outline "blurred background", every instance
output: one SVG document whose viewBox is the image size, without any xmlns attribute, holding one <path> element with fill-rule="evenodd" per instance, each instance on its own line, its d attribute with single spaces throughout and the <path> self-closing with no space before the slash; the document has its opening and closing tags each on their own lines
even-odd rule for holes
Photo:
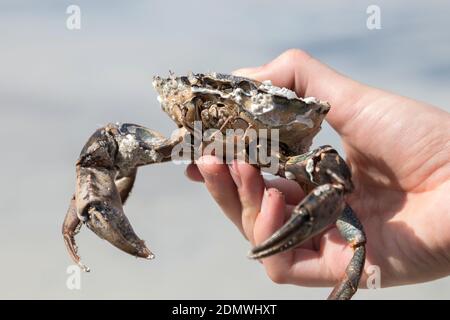
<svg viewBox="0 0 450 320">
<path fill-rule="evenodd" d="M 141 168 L 132 197 L 125 209 L 139 236 L 145 239 L 157 256 L 154 261 L 139 260 L 126 255 L 95 236 L 84 227 L 77 238 L 82 258 L 92 269 L 91 274 L 82 274 L 81 290 L 67 290 L 67 268 L 71 263 L 62 240 L 60 229 L 75 183 L 74 164 L 84 143 L 95 129 L 109 122 L 135 122 L 170 135 L 175 126 L 161 111 L 151 84 L 152 75 L 159 74 L 215 71 L 230 72 L 238 67 L 262 65 L 289 48 L 302 48 L 343 73 L 365 83 L 437 105 L 450 112 L 450 19 L 450 3 L 439 1 L 343 1 L 336 2 L 264 1 L 94 1 L 33 1 L 1 0 L 0 5 L 0 118 L 2 182 L 0 186 L 0 298 L 52 298 L 75 299 L 83 298 L 214 299 L 323 299 L 330 293 L 330 288 L 307 288 L 272 284 L 259 264 L 246 258 L 249 245 L 222 214 L 202 185 L 189 182 L 183 175 L 184 167 L 168 164 Z M 424 284 L 377 290 L 359 290 L 354 299 L 450 298 L 450 277 Z M 66 29 L 66 9 L 71 3 L 81 7 L 81 30 Z M 367 8 L 371 3 L 381 7 L 381 30 L 367 30 Z M 326 124 L 314 144 L 332 144 L 342 152 L 339 137 Z"/>
</svg>

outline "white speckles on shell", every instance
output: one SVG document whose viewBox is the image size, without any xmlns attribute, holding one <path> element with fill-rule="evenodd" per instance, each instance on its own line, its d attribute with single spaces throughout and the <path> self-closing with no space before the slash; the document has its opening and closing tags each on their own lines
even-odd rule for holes
<svg viewBox="0 0 450 320">
<path fill-rule="evenodd" d="M 314 168 L 314 161 L 311 157 L 307 162 L 306 166 L 306 170 L 308 173 L 312 173 Z"/>
<path fill-rule="evenodd" d="M 163 157 L 161 154 L 152 149 L 153 150 L 148 150 L 145 152 L 147 156 L 147 160 L 149 158 L 154 162 L 156 163 L 161 161 Z"/>
<path fill-rule="evenodd" d="M 313 97 L 306 97 L 302 99 L 305 103 L 310 104 L 312 103 L 319 104 L 320 102 L 317 98 Z"/>
<path fill-rule="evenodd" d="M 200 93 L 216 95 L 221 97 L 224 99 L 230 99 L 234 101 L 238 104 L 241 104 L 243 101 L 243 96 L 248 94 L 246 94 L 241 88 L 235 88 L 232 92 L 228 93 L 225 93 L 219 90 L 206 88 L 198 87 L 192 87 L 191 89 L 192 93 Z"/>
<path fill-rule="evenodd" d="M 168 85 L 171 87 L 169 88 L 176 89 L 178 88 L 178 82 L 174 79 L 170 79 L 172 80 L 168 81 Z"/>
<path fill-rule="evenodd" d="M 295 92 L 286 88 L 282 88 L 275 86 L 273 86 L 271 82 L 264 81 L 260 86 L 260 89 L 267 91 L 269 94 L 273 94 L 285 97 L 288 99 L 297 99 L 299 98 Z"/>
<path fill-rule="evenodd" d="M 298 99 L 298 97 L 295 92 L 287 89 L 286 90 L 285 96 L 289 99 Z"/>
<path fill-rule="evenodd" d="M 131 159 L 134 150 L 139 147 L 138 143 L 133 135 L 129 134 L 127 134 L 120 140 L 119 145 L 119 151 L 123 158 L 127 159 Z"/>
<path fill-rule="evenodd" d="M 196 85 L 198 84 L 198 80 L 191 71 L 188 76 L 188 79 L 191 85 Z"/>
<path fill-rule="evenodd" d="M 158 162 L 162 159 L 162 155 L 154 150 L 152 147 L 144 151 L 140 145 L 136 138 L 133 134 L 129 134 L 122 136 L 118 139 L 119 153 L 120 158 L 119 165 L 122 169 L 130 168 L 134 167 L 139 161 L 147 162 L 151 161 Z M 149 146 L 157 146 L 163 143 L 164 139 L 157 137 L 149 136 L 144 138 L 145 143 Z"/>
<path fill-rule="evenodd" d="M 249 110 L 251 112 L 255 115 L 260 115 L 271 111 L 275 108 L 272 102 L 272 98 L 269 94 L 259 93 L 255 94 L 257 95 L 252 95 L 251 100 L 251 104 Z"/>
<path fill-rule="evenodd" d="M 309 159 L 307 162 L 306 167 L 306 171 L 309 175 L 310 180 L 313 181 L 314 177 L 313 179 L 312 173 L 314 169 L 314 161 L 313 159 Z"/>
<path fill-rule="evenodd" d="M 315 196 L 320 196 L 321 194 L 326 192 L 330 190 L 330 185 L 326 184 L 325 185 L 321 185 L 315 188 L 313 192 Z"/>
<path fill-rule="evenodd" d="M 241 104 L 243 100 L 242 94 L 243 96 L 244 92 L 241 88 L 236 88 L 233 92 L 235 102 L 238 104 Z"/>
<path fill-rule="evenodd" d="M 289 180 L 295 180 L 296 178 L 296 177 L 292 172 L 288 171 L 285 172 L 285 177 Z"/>
</svg>

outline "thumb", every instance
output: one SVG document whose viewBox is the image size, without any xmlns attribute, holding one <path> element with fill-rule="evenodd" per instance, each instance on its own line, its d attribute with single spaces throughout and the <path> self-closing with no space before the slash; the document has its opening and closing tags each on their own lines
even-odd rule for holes
<svg viewBox="0 0 450 320">
<path fill-rule="evenodd" d="M 356 110 L 354 103 L 368 90 L 363 90 L 364 86 L 342 75 L 305 52 L 297 49 L 291 49 L 286 51 L 272 61 L 259 67 L 251 68 L 245 68 L 234 71 L 233 74 L 250 78 L 260 81 L 271 80 L 274 85 L 281 87 L 285 87 L 295 91 L 299 97 L 307 97 L 312 96 L 330 103 L 331 109 L 327 119 L 334 128 L 339 131 L 341 127 L 349 117 L 353 115 Z"/>
<path fill-rule="evenodd" d="M 248 77 L 260 81 L 271 80 L 274 85 L 288 88 L 295 91 L 300 96 L 305 96 L 311 93 L 306 91 L 311 84 L 310 79 L 321 77 L 329 77 L 335 72 L 318 61 L 302 50 L 292 49 L 283 53 L 270 62 L 261 66 L 252 68 L 245 68 L 239 69 L 233 72 L 234 75 Z M 311 77 L 311 75 L 316 75 L 316 77 Z"/>
</svg>

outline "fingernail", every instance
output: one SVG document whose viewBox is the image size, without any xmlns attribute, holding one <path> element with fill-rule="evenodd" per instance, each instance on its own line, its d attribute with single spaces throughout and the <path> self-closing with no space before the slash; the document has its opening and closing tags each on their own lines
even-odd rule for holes
<svg viewBox="0 0 450 320">
<path fill-rule="evenodd" d="M 189 167 L 188 167 L 184 170 L 184 174 L 190 181 L 197 182 L 204 182 L 204 179 L 202 174 L 199 169 L 199 175 L 198 179 L 191 177 L 188 173 Z"/>
<path fill-rule="evenodd" d="M 229 167 L 230 174 L 236 186 L 239 188 L 241 187 L 242 183 L 238 167 L 237 161 L 235 160 L 233 160 L 232 164 L 228 165 Z"/>
<path fill-rule="evenodd" d="M 261 205 L 261 214 L 263 214 L 264 215 L 269 213 L 269 203 L 272 197 L 279 197 L 284 198 L 284 194 L 279 191 L 276 189 L 273 188 L 269 189 L 265 189 Z"/>
</svg>

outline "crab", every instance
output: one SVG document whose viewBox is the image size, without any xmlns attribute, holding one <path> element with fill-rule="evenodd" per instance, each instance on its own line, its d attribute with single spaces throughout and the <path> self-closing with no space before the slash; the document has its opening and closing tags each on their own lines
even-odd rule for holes
<svg viewBox="0 0 450 320">
<path fill-rule="evenodd" d="M 139 125 L 126 123 L 109 124 L 95 131 L 83 148 L 76 164 L 76 191 L 72 198 L 62 228 L 63 237 L 71 258 L 85 271 L 90 271 L 80 260 L 75 241 L 75 236 L 84 224 L 96 234 L 121 250 L 137 257 L 153 259 L 154 255 L 134 231 L 123 210 L 123 206 L 129 195 L 134 183 L 138 166 L 171 161 L 175 149 L 184 151 L 192 161 L 195 154 L 205 154 L 205 147 L 218 141 L 224 143 L 230 140 L 244 142 L 243 151 L 231 155 L 232 160 L 240 156 L 249 161 L 252 148 L 259 148 L 269 141 L 269 147 L 265 147 L 271 158 L 277 160 L 277 165 L 273 174 L 297 182 L 308 195 L 294 208 L 290 217 L 280 229 L 262 243 L 251 249 L 249 258 L 261 259 L 296 247 L 335 224 L 341 235 L 353 249 L 353 255 L 341 279 L 330 294 L 328 299 L 350 299 L 356 291 L 364 268 L 366 238 L 361 224 L 353 210 L 346 202 L 346 196 L 354 190 L 349 167 L 332 146 L 323 146 L 310 151 L 312 140 L 321 128 L 321 124 L 331 107 L 328 103 L 311 97 L 301 98 L 289 89 L 276 87 L 268 81 L 261 82 L 241 77 L 216 73 L 192 74 L 185 76 L 154 77 L 153 84 L 164 112 L 170 116 L 179 129 L 168 139 L 159 133 Z M 213 129 L 214 133 L 200 143 L 194 143 L 195 133 L 201 134 Z M 241 130 L 240 136 L 222 139 L 230 129 Z M 267 129 L 268 135 L 247 135 L 250 129 L 258 130 Z M 256 158 L 253 165 L 262 169 L 269 167 L 268 163 Z M 221 155 L 224 159 L 230 157 L 229 153 Z M 200 130 L 196 129 L 196 123 L 201 125 Z M 180 150 L 179 145 L 189 146 Z"/>
</svg>

